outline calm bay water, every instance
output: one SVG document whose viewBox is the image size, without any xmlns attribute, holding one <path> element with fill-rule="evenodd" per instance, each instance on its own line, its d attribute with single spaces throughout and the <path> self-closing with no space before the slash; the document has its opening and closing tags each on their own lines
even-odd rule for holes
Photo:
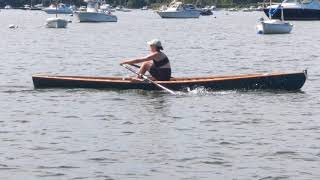
<svg viewBox="0 0 320 180">
<path fill-rule="evenodd" d="M 0 179 L 282 179 L 320 179 L 320 124 L 320 68 L 319 64 L 320 22 L 292 22 L 294 26 L 293 33 L 286 35 L 257 35 L 254 27 L 257 19 L 262 16 L 261 12 L 248 13 L 236 12 L 227 14 L 223 11 L 216 12 L 214 16 L 197 19 L 162 19 L 151 11 L 134 11 L 130 13 L 115 13 L 118 17 L 119 22 L 115 23 L 82 24 L 75 21 L 66 29 L 48 29 L 42 26 L 49 15 L 42 12 L 1 10 L 0 15 L 0 102 L 0 156 Z M 300 92 L 272 91 L 229 91 L 209 92 L 200 89 L 181 96 L 173 96 L 159 92 L 91 90 L 81 89 L 54 89 L 33 90 L 31 75 L 35 73 L 47 73 L 68 75 L 125 76 L 133 75 L 117 64 L 124 58 L 140 56 L 148 53 L 146 41 L 155 38 L 161 39 L 174 68 L 174 76 L 200 76 L 282 71 L 301 71 L 308 68 L 309 78 Z M 8 24 L 17 24 L 19 29 L 9 29 Z M 72 21 L 73 17 L 65 16 Z"/>
</svg>

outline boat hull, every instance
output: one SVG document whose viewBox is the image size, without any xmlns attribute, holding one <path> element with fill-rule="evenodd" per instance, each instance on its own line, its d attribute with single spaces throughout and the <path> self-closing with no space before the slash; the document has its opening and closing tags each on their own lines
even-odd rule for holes
<svg viewBox="0 0 320 180">
<path fill-rule="evenodd" d="M 46 9 L 41 9 L 48 14 L 73 14 L 73 12 L 71 9 L 65 10 L 67 9 L 60 9 L 62 10 L 58 9 L 57 10 L 55 9 L 48 9 L 44 8 Z"/>
<path fill-rule="evenodd" d="M 49 28 L 66 28 L 68 23 L 68 21 L 64 19 L 58 18 L 48 18 L 46 22 L 46 27 Z"/>
<path fill-rule="evenodd" d="M 157 11 L 158 15 L 162 18 L 199 18 L 200 14 L 200 12 L 198 11 L 171 11 L 173 12 L 169 11 Z"/>
<path fill-rule="evenodd" d="M 320 20 L 320 10 L 314 9 L 296 8 L 284 8 L 283 11 L 284 16 L 284 20 Z M 275 12 L 275 13 L 272 17 L 272 19 L 281 19 L 281 11 L 279 10 Z M 269 8 L 265 8 L 264 11 L 267 17 L 268 15 L 269 17 Z"/>
<path fill-rule="evenodd" d="M 306 71 L 302 72 L 281 74 L 261 74 L 249 75 L 227 76 L 208 77 L 190 78 L 174 78 L 169 81 L 158 81 L 158 83 L 172 90 L 179 90 L 194 89 L 200 87 L 210 90 L 235 90 L 258 89 L 267 89 L 290 90 L 299 90 L 304 84 L 307 77 Z M 35 88 L 83 88 L 106 89 L 126 90 L 129 89 L 154 90 L 160 90 L 158 87 L 151 83 L 134 81 L 129 78 L 113 77 L 95 77 L 73 76 L 61 76 L 39 75 L 32 76 L 33 82 Z"/>
<path fill-rule="evenodd" d="M 292 27 L 293 27 L 290 23 L 284 22 L 275 23 L 261 22 L 261 29 L 263 34 L 283 34 L 290 33 L 292 31 Z"/>
<path fill-rule="evenodd" d="M 117 17 L 113 15 L 100 12 L 76 12 L 76 15 L 80 23 L 81 22 L 117 22 Z"/>
<path fill-rule="evenodd" d="M 209 9 L 204 10 L 200 11 L 200 15 L 204 16 L 208 16 L 213 15 L 213 12 Z"/>
</svg>

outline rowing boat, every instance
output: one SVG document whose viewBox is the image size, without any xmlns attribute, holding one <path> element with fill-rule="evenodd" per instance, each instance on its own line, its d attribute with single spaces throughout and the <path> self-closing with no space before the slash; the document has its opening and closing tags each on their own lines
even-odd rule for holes
<svg viewBox="0 0 320 180">
<path fill-rule="evenodd" d="M 179 90 L 194 89 L 200 87 L 210 90 L 238 90 L 261 89 L 295 90 L 302 88 L 307 78 L 307 70 L 301 72 L 287 73 L 278 73 L 258 74 L 223 76 L 201 77 L 179 78 L 171 78 L 170 81 L 154 81 L 172 90 Z M 35 88 L 84 88 L 107 89 L 125 90 L 130 89 L 155 90 L 161 90 L 156 85 L 149 82 L 141 82 L 128 77 L 98 77 L 76 76 L 67 76 L 53 75 L 37 74 L 32 76 L 33 82 Z"/>
</svg>

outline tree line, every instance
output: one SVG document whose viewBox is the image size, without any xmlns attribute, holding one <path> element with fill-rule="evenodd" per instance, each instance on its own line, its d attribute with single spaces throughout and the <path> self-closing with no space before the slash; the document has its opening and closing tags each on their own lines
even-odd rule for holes
<svg viewBox="0 0 320 180">
<path fill-rule="evenodd" d="M 244 6 L 255 4 L 259 2 L 262 2 L 262 0 L 180 0 L 186 3 L 190 3 L 195 4 L 200 6 L 213 5 L 220 7 Z M 164 4 L 168 4 L 172 1 L 170 0 L 106 0 L 106 4 L 107 3 L 113 6 L 121 5 L 125 6 L 129 8 L 140 8 L 144 6 L 159 6 Z M 56 0 L 0 0 L 0 7 L 4 7 L 6 5 L 10 5 L 13 7 L 22 7 L 27 4 L 30 5 L 40 4 L 44 3 L 44 6 L 49 6 L 50 4 L 55 2 Z M 60 2 L 73 5 L 80 6 L 86 5 L 86 3 L 82 0 L 58 0 Z"/>
</svg>

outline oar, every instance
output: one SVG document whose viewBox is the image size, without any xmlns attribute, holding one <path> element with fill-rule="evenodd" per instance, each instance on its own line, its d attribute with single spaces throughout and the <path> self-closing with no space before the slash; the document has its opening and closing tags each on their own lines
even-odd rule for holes
<svg viewBox="0 0 320 180">
<path fill-rule="evenodd" d="M 144 79 L 150 82 L 151 83 L 152 83 L 162 89 L 170 93 L 171 94 L 175 95 L 178 94 L 173 91 L 167 88 L 162 85 L 157 83 L 149 78 L 145 75 L 139 73 L 134 70 L 128 66 L 123 64 L 120 65 L 124 67 L 125 67 L 125 68 L 134 73 L 140 76 Z"/>
<path fill-rule="evenodd" d="M 128 64 L 130 65 L 137 68 L 140 68 L 140 66 L 135 64 Z"/>
</svg>

